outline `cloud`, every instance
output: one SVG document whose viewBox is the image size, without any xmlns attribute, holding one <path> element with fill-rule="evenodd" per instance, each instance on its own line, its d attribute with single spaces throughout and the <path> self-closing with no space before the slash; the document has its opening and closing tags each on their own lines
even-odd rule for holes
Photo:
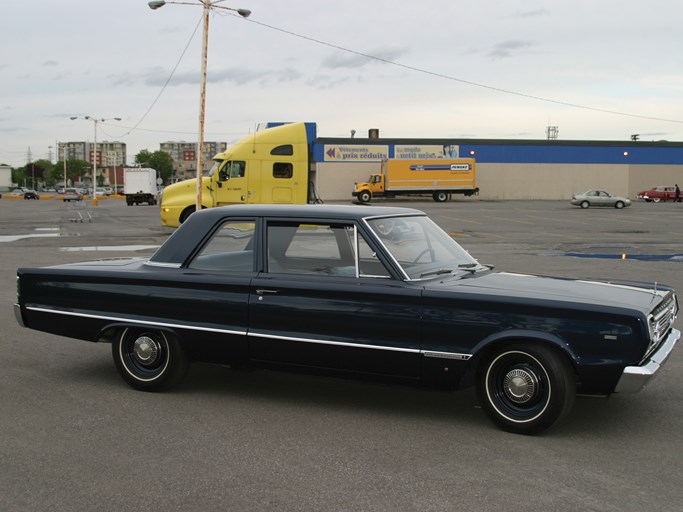
<svg viewBox="0 0 683 512">
<path fill-rule="evenodd" d="M 342 68 L 351 68 L 349 69 L 359 68 L 373 62 L 389 61 L 391 62 L 408 53 L 407 48 L 385 48 L 383 49 L 376 49 L 363 54 L 350 52 L 336 52 L 323 60 L 322 67 L 335 69 Z"/>
<path fill-rule="evenodd" d="M 55 67 L 59 65 L 57 61 L 52 60 L 48 60 L 43 63 L 43 66 L 48 67 Z"/>
<path fill-rule="evenodd" d="M 488 54 L 489 57 L 496 59 L 507 58 L 512 57 L 514 51 L 534 46 L 537 44 L 531 41 L 515 40 L 509 40 L 497 44 Z"/>
<path fill-rule="evenodd" d="M 511 18 L 528 18 L 540 16 L 544 16 L 549 15 L 549 11 L 546 9 L 535 9 L 537 10 L 523 11 L 518 11 L 512 14 Z"/>
</svg>

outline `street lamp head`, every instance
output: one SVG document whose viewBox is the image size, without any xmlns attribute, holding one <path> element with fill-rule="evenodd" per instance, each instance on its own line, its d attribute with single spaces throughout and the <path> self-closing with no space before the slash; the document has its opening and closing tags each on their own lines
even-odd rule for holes
<svg viewBox="0 0 683 512">
<path fill-rule="evenodd" d="M 154 0 L 149 2 L 148 3 L 148 7 L 149 5 L 150 9 L 155 10 L 163 6 L 167 3 L 163 0 Z"/>
<path fill-rule="evenodd" d="M 119 121 L 121 121 L 121 118 L 119 117 L 115 117 L 114 120 Z"/>
<path fill-rule="evenodd" d="M 75 120 L 78 118 L 75 116 L 71 116 L 70 118 L 71 120 Z"/>
<path fill-rule="evenodd" d="M 237 11 L 239 15 L 245 18 L 247 18 L 250 16 L 251 12 L 250 10 L 246 9 L 238 9 Z"/>
</svg>

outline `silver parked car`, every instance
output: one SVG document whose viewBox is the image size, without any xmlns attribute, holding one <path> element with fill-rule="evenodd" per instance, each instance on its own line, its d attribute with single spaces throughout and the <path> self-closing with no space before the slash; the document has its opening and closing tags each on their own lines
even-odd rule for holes
<svg viewBox="0 0 683 512">
<path fill-rule="evenodd" d="M 592 189 L 578 194 L 573 194 L 571 201 L 571 204 L 575 206 L 579 206 L 584 209 L 593 206 L 612 207 L 620 209 L 631 205 L 631 201 L 627 198 L 618 196 L 614 196 L 603 190 Z"/>
</svg>

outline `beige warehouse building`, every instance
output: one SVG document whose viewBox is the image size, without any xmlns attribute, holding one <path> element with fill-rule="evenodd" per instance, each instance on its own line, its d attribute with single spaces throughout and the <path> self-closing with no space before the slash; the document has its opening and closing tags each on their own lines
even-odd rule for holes
<svg viewBox="0 0 683 512">
<path fill-rule="evenodd" d="M 350 200 L 354 182 L 366 181 L 370 174 L 379 172 L 382 158 L 475 158 L 477 163 L 477 185 L 480 190 L 479 198 L 502 200 L 542 199 L 551 200 L 570 199 L 572 194 L 592 188 L 604 189 L 616 194 L 634 198 L 639 191 L 662 185 L 683 184 L 683 143 L 663 141 L 578 141 L 532 140 L 438 139 L 383 139 L 373 129 L 369 138 L 316 138 L 312 145 L 313 182 L 320 197 L 324 200 Z"/>
</svg>

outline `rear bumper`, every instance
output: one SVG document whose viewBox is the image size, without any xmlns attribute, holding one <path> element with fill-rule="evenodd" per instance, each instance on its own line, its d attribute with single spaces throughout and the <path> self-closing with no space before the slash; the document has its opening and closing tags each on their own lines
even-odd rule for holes
<svg viewBox="0 0 683 512">
<path fill-rule="evenodd" d="M 656 374 L 665 362 L 676 344 L 680 338 L 681 332 L 676 329 L 672 329 L 669 335 L 660 346 L 657 351 L 652 354 L 649 359 L 639 366 L 627 366 L 624 370 L 614 392 L 631 393 L 640 391 Z"/>
</svg>

